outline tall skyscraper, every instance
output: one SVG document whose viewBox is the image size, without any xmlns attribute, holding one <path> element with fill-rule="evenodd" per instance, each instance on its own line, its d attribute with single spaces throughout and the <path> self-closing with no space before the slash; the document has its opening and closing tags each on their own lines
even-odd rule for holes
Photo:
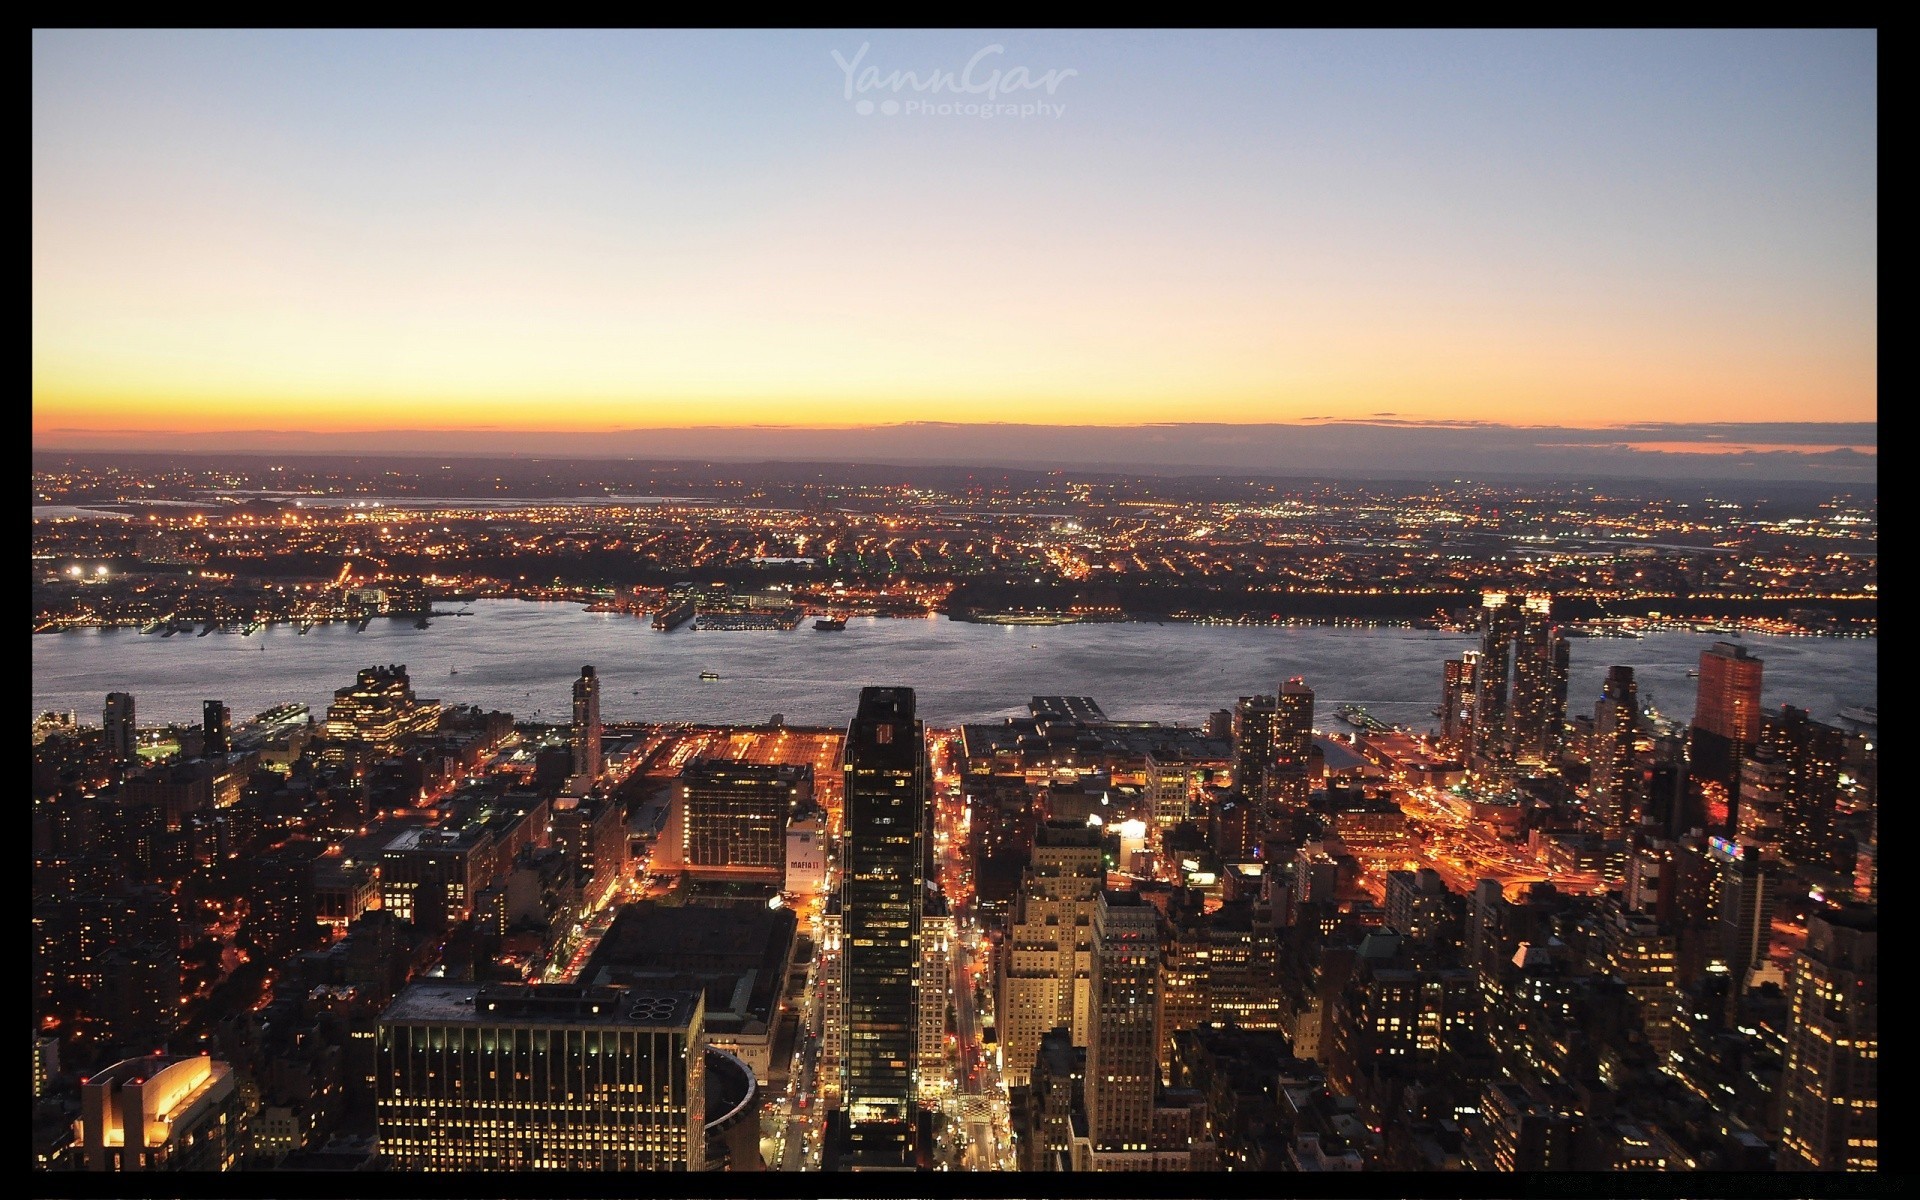
<svg viewBox="0 0 1920 1200">
<path fill-rule="evenodd" d="M 1261 833 L 1263 847 L 1274 840 L 1291 842 L 1296 835 L 1294 819 L 1307 811 L 1312 783 L 1308 770 L 1313 744 L 1314 694 L 1301 677 L 1294 677 L 1283 683 L 1276 698 L 1266 784 Z"/>
<path fill-rule="evenodd" d="M 106 754 L 111 762 L 118 764 L 128 764 L 135 761 L 137 744 L 134 697 L 131 693 L 115 692 L 107 694 L 103 710 Z"/>
<path fill-rule="evenodd" d="M 1482 598 L 1480 658 L 1474 673 L 1475 693 L 1472 750 L 1482 772 L 1501 776 L 1518 767 L 1538 767 L 1554 760 L 1560 749 L 1564 734 L 1570 645 L 1551 620 L 1551 597 L 1543 594 L 1513 594 L 1488 592 Z"/>
<path fill-rule="evenodd" d="M 1719 944 L 1715 958 L 1726 966 L 1732 978 L 1731 996 L 1735 1004 L 1746 989 L 1748 974 L 1755 965 L 1766 963 L 1772 940 L 1772 923 L 1781 882 L 1777 865 L 1763 858 L 1759 846 L 1738 844 L 1718 837 L 1709 840 L 1709 857 L 1717 866 Z"/>
<path fill-rule="evenodd" d="M 1023 879 L 1009 936 L 1000 952 L 998 1021 L 1004 1075 L 1011 1087 L 1027 1084 L 1041 1040 L 1056 1027 L 1067 1028 L 1073 1044 L 1086 1045 L 1091 972 L 1093 910 L 1105 882 L 1101 830 L 1080 824 L 1050 820 L 1036 831 L 1031 864 Z"/>
<path fill-rule="evenodd" d="M 947 1014 L 954 987 L 952 960 L 957 925 L 945 896 L 929 886 L 922 919 L 919 1028 L 916 1067 L 918 1095 L 922 1101 L 931 1101 L 951 1090 L 953 1083 L 946 1061 Z"/>
<path fill-rule="evenodd" d="M 1459 751 L 1466 749 L 1471 741 L 1477 671 L 1480 658 L 1479 651 L 1466 651 L 1459 660 L 1448 660 L 1444 665 L 1444 681 L 1441 711 L 1441 738 L 1443 743 Z"/>
<path fill-rule="evenodd" d="M 1878 1070 L 1877 1001 L 1877 909 L 1853 904 L 1836 911 L 1817 912 L 1809 918 L 1806 946 L 1794 956 L 1789 982 L 1791 1026 L 1786 1064 L 1780 1086 L 1783 1097 L 1780 1164 L 1786 1170 L 1877 1171 L 1877 1080 Z"/>
<path fill-rule="evenodd" d="M 1850 843 L 1836 830 L 1835 817 L 1840 789 L 1839 780 L 1849 735 L 1836 727 L 1811 720 L 1805 710 L 1783 705 L 1777 717 L 1769 715 L 1763 722 L 1759 736 L 1762 748 L 1769 752 L 1785 767 L 1780 773 L 1780 852 L 1796 865 L 1850 874 L 1853 866 Z"/>
<path fill-rule="evenodd" d="M 1136 892 L 1103 891 L 1095 907 L 1091 1010 L 1085 1089 L 1090 1141 L 1095 1151 L 1148 1151 L 1153 1139 L 1154 1093 L 1158 1075 L 1157 1025 L 1157 979 L 1159 971 L 1158 912 Z"/>
<path fill-rule="evenodd" d="M 203 702 L 203 754 L 208 757 L 226 755 L 231 751 L 231 715 L 227 705 L 220 701 L 211 699 Z"/>
<path fill-rule="evenodd" d="M 1763 660 L 1751 655 L 1745 647 L 1729 642 L 1718 642 L 1702 653 L 1699 662 L 1697 698 L 1693 726 L 1721 736 L 1743 747 L 1752 747 L 1756 742 L 1760 731 Z"/>
<path fill-rule="evenodd" d="M 600 711 L 600 687 L 594 667 L 584 665 L 573 686 L 573 715 L 570 739 L 573 774 L 596 780 L 602 772 L 602 727 Z"/>
<path fill-rule="evenodd" d="M 704 995 L 699 991 L 642 991 L 614 986 L 466 984 L 432 981 L 410 985 L 381 1017 L 377 1028 L 375 1082 L 379 1150 L 396 1169 L 421 1171 L 704 1170 L 706 1163 L 706 1048 Z"/>
<path fill-rule="evenodd" d="M 1234 711 L 1232 726 L 1235 783 L 1243 795 L 1258 807 L 1265 802 L 1265 773 L 1273 755 L 1277 702 L 1273 695 L 1240 696 Z"/>
<path fill-rule="evenodd" d="M 926 747 L 913 690 L 905 687 L 864 687 L 845 740 L 844 824 L 841 900 L 843 931 L 842 1111 L 845 1131 L 842 1161 L 907 1165 L 920 1152 L 915 1069 L 919 1033 L 921 930 L 930 838 Z"/>
<path fill-rule="evenodd" d="M 1560 752 L 1564 738 L 1571 645 L 1550 620 L 1551 600 L 1543 594 L 1524 597 L 1518 632 L 1514 642 L 1514 679 L 1509 717 L 1509 733 L 1516 762 L 1530 767 L 1552 762 Z"/>
<path fill-rule="evenodd" d="M 1272 739 L 1272 761 L 1304 766 L 1313 748 L 1314 693 L 1301 677 L 1296 676 L 1282 684 L 1277 697 Z"/>
<path fill-rule="evenodd" d="M 1631 667 L 1610 666 L 1600 700 L 1596 703 L 1592 746 L 1590 791 L 1596 816 L 1606 838 L 1619 837 L 1637 821 L 1642 804 L 1641 788 L 1642 776 L 1633 754 L 1638 724 L 1637 684 Z"/>
</svg>

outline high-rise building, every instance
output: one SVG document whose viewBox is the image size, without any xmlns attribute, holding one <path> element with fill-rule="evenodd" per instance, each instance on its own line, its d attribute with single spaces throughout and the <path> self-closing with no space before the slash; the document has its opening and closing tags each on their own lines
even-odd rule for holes
<svg viewBox="0 0 1920 1200">
<path fill-rule="evenodd" d="M 1839 779 L 1849 736 L 1841 729 L 1810 719 L 1805 710 L 1783 705 L 1777 717 L 1769 715 L 1761 725 L 1760 744 L 1784 769 L 1780 772 L 1779 809 L 1779 844 L 1782 855 L 1799 866 L 1852 874 L 1852 847 L 1836 828 L 1835 817 L 1840 791 Z"/>
<path fill-rule="evenodd" d="M 1291 843 L 1299 835 L 1294 822 L 1308 809 L 1312 783 L 1309 764 L 1314 750 L 1313 733 L 1314 693 L 1299 676 L 1284 682 L 1275 700 L 1269 760 L 1265 769 L 1264 801 L 1260 834 L 1263 854 L 1268 843 L 1280 842 Z"/>
<path fill-rule="evenodd" d="M 1150 816 L 1151 845 L 1158 851 L 1166 832 L 1191 819 L 1194 814 L 1194 800 L 1211 769 L 1200 761 L 1170 749 L 1148 752 L 1145 761 L 1145 807 Z"/>
<path fill-rule="evenodd" d="M 935 1100 L 952 1089 L 953 1081 L 947 1066 L 946 1039 L 948 1028 L 947 1015 L 955 984 L 952 969 L 953 944 L 956 934 L 956 922 L 945 896 L 929 887 L 923 912 L 921 938 L 920 1003 L 917 1068 L 918 1097 L 922 1102 Z"/>
<path fill-rule="evenodd" d="M 570 742 L 573 774 L 590 780 L 598 779 L 603 769 L 602 746 L 602 726 L 600 710 L 600 687 L 594 667 L 582 666 L 580 675 L 573 684 L 573 703 Z"/>
<path fill-rule="evenodd" d="M 1441 711 L 1441 739 L 1444 744 L 1460 752 L 1471 744 L 1477 672 L 1480 658 L 1479 651 L 1466 651 L 1459 660 L 1447 660 L 1444 665 L 1444 681 Z"/>
<path fill-rule="evenodd" d="M 703 992 L 572 985 L 461 984 L 437 982 L 414 983 L 393 1002 L 377 1024 L 375 1082 L 379 1149 L 395 1169 L 420 1171 L 703 1170 L 706 1164 L 706 1045 Z"/>
<path fill-rule="evenodd" d="M 1744 993 L 1751 968 L 1767 963 L 1771 945 L 1773 916 L 1782 882 L 1777 865 L 1765 859 L 1759 846 L 1740 844 L 1717 837 L 1709 839 L 1708 855 L 1718 868 L 1717 885 L 1718 943 L 1713 960 L 1725 965 L 1733 980 L 1730 992 L 1733 1004 Z"/>
<path fill-rule="evenodd" d="M 1272 738 L 1272 761 L 1304 766 L 1313 749 L 1314 693 L 1301 677 L 1296 676 L 1282 684 L 1277 695 Z"/>
<path fill-rule="evenodd" d="M 1101 831 L 1082 824 L 1049 820 L 1036 831 L 1032 859 L 1017 897 L 1011 928 L 998 957 L 998 1035 L 1002 1044 L 1002 1073 L 1010 1086 L 1026 1085 L 1041 1039 L 1056 1027 L 1067 1028 L 1073 1044 L 1086 1045 L 1093 943 L 1093 912 L 1105 881 Z"/>
<path fill-rule="evenodd" d="M 1104 890 L 1096 904 L 1085 1091 L 1089 1136 L 1094 1151 L 1150 1151 L 1158 1066 L 1157 1040 L 1158 914 L 1138 893 Z"/>
<path fill-rule="evenodd" d="M 228 754 L 232 749 L 231 726 L 231 715 L 228 706 L 221 701 L 209 699 L 203 702 L 202 751 L 205 756 L 212 757 Z"/>
<path fill-rule="evenodd" d="M 110 762 L 117 764 L 130 764 L 136 760 L 137 739 L 134 698 L 130 693 L 114 692 L 107 695 L 103 710 L 106 754 Z"/>
<path fill-rule="evenodd" d="M 1551 762 L 1558 755 L 1564 740 L 1570 652 L 1570 643 L 1550 621 L 1550 597 L 1539 595 L 1524 598 L 1519 628 L 1514 644 L 1514 678 L 1509 715 L 1509 734 L 1516 762 L 1531 767 Z"/>
<path fill-rule="evenodd" d="M 582 894 L 592 906 L 625 881 L 628 871 L 629 839 L 623 804 L 616 797 L 598 796 L 580 797 L 562 796 L 551 801 L 550 826 L 551 845 L 562 854 Z"/>
<path fill-rule="evenodd" d="M 843 994 L 842 1109 L 845 1141 L 835 1158 L 852 1164 L 907 1164 L 920 1155 L 915 1068 L 920 1020 L 921 925 L 930 849 L 927 752 L 912 688 L 866 687 L 845 739 L 844 824 L 841 876 Z"/>
<path fill-rule="evenodd" d="M 1629 826 L 1636 824 L 1643 804 L 1642 789 L 1643 777 L 1633 754 L 1638 725 L 1638 691 L 1632 668 L 1618 665 L 1609 667 L 1601 699 L 1596 703 L 1592 741 L 1590 790 L 1594 814 L 1605 838 L 1621 837 Z"/>
<path fill-rule="evenodd" d="M 844 1034 L 845 1009 L 844 1000 L 844 923 L 838 896 L 828 896 L 825 901 L 818 954 L 817 990 L 808 1011 L 811 1018 L 810 1032 L 819 1037 L 820 1051 L 816 1076 L 823 1105 L 831 1109 L 838 1106 L 843 1085 L 841 1062 L 846 1040 Z"/>
<path fill-rule="evenodd" d="M 1787 1170 L 1866 1171 L 1878 1169 L 1877 1136 L 1878 1033 L 1877 1028 L 1877 908 L 1863 905 L 1850 905 L 1810 916 L 1806 946 L 1794 956 L 1789 982 L 1791 1026 L 1786 1064 L 1780 1086 L 1783 1097 L 1780 1166 Z"/>
<path fill-rule="evenodd" d="M 683 768 L 680 780 L 682 852 L 687 871 L 698 877 L 758 878 L 779 888 L 785 876 L 788 820 L 812 801 L 814 789 L 812 766 L 804 764 L 761 764 L 729 759 L 697 759 Z"/>
<path fill-rule="evenodd" d="M 1482 774 L 1504 775 L 1517 767 L 1540 767 L 1556 758 L 1564 738 L 1567 681 L 1570 658 L 1569 642 L 1551 622 L 1551 597 L 1543 594 L 1513 594 L 1490 592 L 1482 595 L 1480 659 L 1473 673 L 1475 694 L 1470 751 Z"/>
<path fill-rule="evenodd" d="M 1721 736 L 1742 747 L 1752 747 L 1756 742 L 1760 731 L 1763 660 L 1751 655 L 1745 647 L 1729 642 L 1719 642 L 1702 652 L 1699 662 L 1697 695 L 1693 726 Z"/>
<path fill-rule="evenodd" d="M 1273 757 L 1277 706 L 1276 697 L 1265 695 L 1239 697 L 1234 710 L 1232 733 L 1234 752 L 1234 779 L 1242 794 L 1254 802 L 1257 810 L 1266 800 L 1266 769 Z"/>
<path fill-rule="evenodd" d="M 59 1038 L 52 1036 L 46 1036 L 36 1033 L 33 1038 L 33 1098 L 37 1100 L 46 1094 L 54 1077 L 59 1074 Z"/>
<path fill-rule="evenodd" d="M 1679 995 L 1676 971 L 1678 940 L 1651 916 L 1620 907 L 1607 910 L 1601 932 L 1602 947 L 1607 971 L 1624 983 L 1643 1032 L 1655 1053 L 1665 1056 L 1668 1052 Z"/>
</svg>

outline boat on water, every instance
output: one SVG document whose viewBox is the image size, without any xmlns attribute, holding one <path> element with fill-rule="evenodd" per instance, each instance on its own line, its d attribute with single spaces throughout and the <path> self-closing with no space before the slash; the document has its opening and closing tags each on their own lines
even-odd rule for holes
<svg viewBox="0 0 1920 1200">
<path fill-rule="evenodd" d="M 709 671 L 704 671 L 699 674 L 699 679 L 704 682 L 716 681 L 720 681 L 720 676 L 717 672 Z"/>
<path fill-rule="evenodd" d="M 1351 704 L 1337 706 L 1336 712 L 1340 719 L 1350 725 L 1363 730 L 1378 732 L 1389 732 L 1392 727 L 1374 717 L 1363 707 Z"/>
<path fill-rule="evenodd" d="M 846 629 L 847 623 L 845 618 L 829 616 L 813 621 L 813 628 L 818 631 L 841 631 Z"/>
<path fill-rule="evenodd" d="M 455 667 L 450 667 L 450 675 L 457 675 L 459 672 L 457 666 L 453 666 Z"/>
<path fill-rule="evenodd" d="M 1873 705 L 1859 705 L 1842 708 L 1838 714 L 1845 720 L 1860 725 L 1877 727 L 1877 707 Z"/>
</svg>

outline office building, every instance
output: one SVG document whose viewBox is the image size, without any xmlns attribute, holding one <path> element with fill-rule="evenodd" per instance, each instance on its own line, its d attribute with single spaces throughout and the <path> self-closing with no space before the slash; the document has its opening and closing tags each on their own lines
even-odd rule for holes
<svg viewBox="0 0 1920 1200">
<path fill-rule="evenodd" d="M 1743 747 L 1751 747 L 1757 742 L 1762 715 L 1761 700 L 1763 661 L 1749 653 L 1745 647 L 1729 642 L 1718 642 L 1701 653 L 1699 663 L 1695 713 L 1692 724 L 1695 729 L 1708 731 Z"/>
<path fill-rule="evenodd" d="M 1638 690 L 1631 667 L 1609 666 L 1601 698 L 1596 704 L 1591 747 L 1590 808 L 1603 837 L 1619 838 L 1637 821 L 1644 804 L 1642 789 L 1643 777 L 1635 758 L 1635 742 L 1638 730 Z"/>
<path fill-rule="evenodd" d="M 1745 991 L 1751 969 L 1768 961 L 1772 938 L 1773 916 L 1783 881 L 1778 866 L 1764 857 L 1760 847 L 1716 837 L 1709 839 L 1708 854 L 1717 871 L 1716 886 L 1718 937 L 1713 960 L 1724 965 L 1732 977 L 1731 1004 Z"/>
<path fill-rule="evenodd" d="M 1871 906 L 1849 905 L 1840 909 L 1815 913 L 1809 920 L 1806 946 L 1795 955 L 1789 977 L 1791 1024 L 1786 1065 L 1780 1087 L 1783 1098 L 1780 1163 L 1784 1170 L 1877 1171 L 1878 1024 L 1877 1019 L 1877 910 Z"/>
<path fill-rule="evenodd" d="M 841 1121 L 834 1159 L 851 1167 L 905 1167 L 923 1155 L 915 1073 L 920 1021 L 921 924 L 930 853 L 927 753 L 912 689 L 900 687 L 865 687 L 845 738 L 844 825 L 841 887 L 843 989 Z"/>
<path fill-rule="evenodd" d="M 951 909 L 944 895 L 930 886 L 923 911 L 921 937 L 920 1000 L 917 1070 L 918 1098 L 924 1102 L 934 1101 L 951 1090 L 954 1082 L 947 1063 L 946 1040 L 949 1026 L 947 1016 L 956 983 L 952 969 L 953 951 L 957 930 Z"/>
<path fill-rule="evenodd" d="M 1760 745 L 1782 768 L 1778 777 L 1779 846 L 1782 856 L 1798 866 L 1851 875 L 1854 864 L 1852 846 L 1836 827 L 1836 812 L 1840 791 L 1840 776 L 1847 749 L 1848 735 L 1841 729 L 1811 719 L 1805 710 L 1783 705 L 1777 716 L 1768 714 L 1760 730 Z"/>
<path fill-rule="evenodd" d="M 1103 890 L 1094 909 L 1093 952 L 1085 1091 L 1089 1136 L 1094 1151 L 1149 1151 L 1152 1145 L 1155 1088 L 1158 1078 L 1158 913 L 1138 893 Z"/>
<path fill-rule="evenodd" d="M 103 722 L 105 733 L 105 751 L 109 761 L 120 766 L 136 762 L 137 740 L 134 698 L 131 693 L 115 692 L 107 695 L 103 710 Z"/>
<path fill-rule="evenodd" d="M 1272 762 L 1305 766 L 1313 750 L 1314 693 L 1301 677 L 1296 676 L 1283 683 L 1276 698 L 1272 734 Z"/>
<path fill-rule="evenodd" d="M 786 875 L 788 822 L 796 812 L 811 804 L 814 788 L 812 766 L 801 764 L 761 764 L 725 759 L 694 760 L 683 769 L 680 780 L 682 852 L 686 870 L 696 878 L 753 879 L 780 889 Z"/>
<path fill-rule="evenodd" d="M 366 754 L 383 757 L 391 754 L 412 737 L 433 732 L 438 726 L 440 707 L 436 701 L 415 697 L 405 664 L 369 667 L 358 672 L 354 685 L 336 690 L 327 711 L 326 731 L 330 741 L 336 743 L 331 756 L 333 766 L 345 761 L 349 747 L 358 745 Z"/>
<path fill-rule="evenodd" d="M 1002 1069 L 1009 1086 L 1026 1085 L 1041 1039 L 1056 1027 L 1067 1028 L 1072 1045 L 1086 1045 L 1093 943 L 1093 913 L 1106 878 L 1100 829 L 1068 822 L 1048 821 L 1036 830 L 1031 863 L 1021 883 L 1011 928 L 998 957 L 998 1034 L 1002 1047 Z"/>
<path fill-rule="evenodd" d="M 1462 752 L 1471 745 L 1476 691 L 1476 674 L 1480 656 L 1478 651 L 1466 651 L 1459 660 L 1446 660 L 1443 670 L 1444 674 L 1440 732 L 1442 743 L 1457 753 Z"/>
<path fill-rule="evenodd" d="M 224 756 L 232 751 L 231 713 L 227 705 L 220 701 L 211 699 L 203 702 L 202 752 L 205 757 Z"/>
<path fill-rule="evenodd" d="M 393 1169 L 409 1171 L 698 1171 L 706 1168 L 706 1048 L 703 995 L 697 991 L 645 991 L 616 987 L 425 982 L 412 985 L 381 1015 L 376 1032 L 375 1092 L 379 1150 Z"/>
<path fill-rule="evenodd" d="M 600 710 L 600 686 L 594 667 L 582 666 L 580 675 L 573 684 L 573 702 L 570 741 L 573 774 L 590 781 L 599 779 L 603 769 L 602 746 L 602 726 Z"/>
<path fill-rule="evenodd" d="M 1232 737 L 1234 756 L 1234 782 L 1243 795 L 1254 802 L 1258 810 L 1266 799 L 1266 770 L 1273 757 L 1277 709 L 1277 697 L 1265 695 L 1240 697 L 1236 703 L 1232 725 Z"/>
<path fill-rule="evenodd" d="M 1518 769 L 1536 769 L 1556 759 L 1564 738 L 1568 668 L 1570 660 L 1570 645 L 1551 620 L 1551 597 L 1543 594 L 1512 594 L 1493 592 L 1483 594 L 1480 612 L 1481 639 L 1478 663 L 1474 671 L 1474 718 L 1470 759 L 1479 773 L 1502 777 Z"/>
</svg>

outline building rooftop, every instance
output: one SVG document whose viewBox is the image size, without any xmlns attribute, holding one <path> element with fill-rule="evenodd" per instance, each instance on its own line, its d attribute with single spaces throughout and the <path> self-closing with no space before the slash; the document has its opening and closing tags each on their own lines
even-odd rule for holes
<svg viewBox="0 0 1920 1200">
<path fill-rule="evenodd" d="M 412 984 L 397 997 L 382 1016 L 382 1023 L 501 1023 L 525 1021 L 548 1024 L 619 1025 L 685 1030 L 700 1007 L 701 992 L 688 990 L 671 991 L 557 984 L 514 985 L 428 981 Z"/>
</svg>

